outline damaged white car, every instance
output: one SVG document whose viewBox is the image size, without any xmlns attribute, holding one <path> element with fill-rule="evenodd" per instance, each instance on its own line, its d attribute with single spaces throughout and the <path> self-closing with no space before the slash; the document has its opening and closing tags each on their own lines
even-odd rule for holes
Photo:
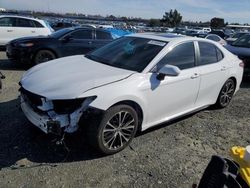
<svg viewBox="0 0 250 188">
<path fill-rule="evenodd" d="M 87 121 L 87 136 L 91 144 L 104 154 L 112 154 L 122 150 L 130 143 L 138 130 L 142 131 L 156 125 L 215 104 L 219 107 L 226 107 L 230 102 L 234 94 L 239 88 L 242 78 L 244 64 L 235 56 L 215 42 L 204 39 L 185 37 L 172 37 L 150 34 L 135 34 L 117 40 L 87 55 L 73 56 L 55 60 L 35 66 L 25 73 L 20 82 L 21 102 L 21 108 L 28 119 L 45 133 L 72 133 L 78 130 L 82 120 Z"/>
</svg>

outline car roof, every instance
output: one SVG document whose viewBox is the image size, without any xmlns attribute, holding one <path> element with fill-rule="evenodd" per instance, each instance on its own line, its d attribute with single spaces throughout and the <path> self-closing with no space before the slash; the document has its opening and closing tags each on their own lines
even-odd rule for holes
<svg viewBox="0 0 250 188">
<path fill-rule="evenodd" d="M 33 20 L 38 21 L 43 21 L 40 19 L 29 17 L 22 16 L 14 15 L 1 15 L 0 18 L 7 17 L 17 18 L 21 18 Z"/>
<path fill-rule="evenodd" d="M 191 41 L 204 41 L 212 43 L 214 43 L 215 42 L 205 39 L 196 37 L 192 37 L 183 35 L 172 34 L 162 33 L 139 33 L 135 34 L 132 34 L 127 36 L 136 37 L 145 38 L 154 40 L 158 40 L 166 42 L 174 42 Z"/>
</svg>

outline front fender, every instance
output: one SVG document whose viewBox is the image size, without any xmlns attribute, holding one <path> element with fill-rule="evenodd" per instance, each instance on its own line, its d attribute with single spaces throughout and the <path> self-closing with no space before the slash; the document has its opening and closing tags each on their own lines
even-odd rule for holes
<svg viewBox="0 0 250 188">
<path fill-rule="evenodd" d="M 143 97 L 143 93 L 139 92 L 141 91 L 136 89 L 135 85 L 131 84 L 122 84 L 123 81 L 119 82 L 108 85 L 90 90 L 82 94 L 82 95 L 78 97 L 81 98 L 92 96 L 97 96 L 97 98 L 88 106 L 96 108 L 106 111 L 108 109 L 112 106 L 123 101 L 131 101 L 136 103 L 141 107 L 143 114 L 143 122 L 147 122 L 147 114 L 148 112 L 147 103 L 144 96 Z"/>
</svg>

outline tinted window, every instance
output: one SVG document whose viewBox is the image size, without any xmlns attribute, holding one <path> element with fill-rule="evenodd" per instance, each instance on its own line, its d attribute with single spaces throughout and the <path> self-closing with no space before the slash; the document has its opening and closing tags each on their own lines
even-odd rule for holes
<svg viewBox="0 0 250 188">
<path fill-rule="evenodd" d="M 237 46 L 242 47 L 250 48 L 250 35 L 245 35 L 243 36 L 233 43 L 232 44 L 233 46 Z"/>
<path fill-rule="evenodd" d="M 58 38 L 62 37 L 72 31 L 72 29 L 66 28 L 65 29 L 61 29 L 51 34 L 50 36 L 54 38 Z"/>
<path fill-rule="evenodd" d="M 217 47 L 216 47 L 212 44 L 204 42 L 199 42 L 200 56 L 200 63 L 198 64 L 203 65 L 205 65 L 214 63 L 218 62 L 217 55 Z"/>
<path fill-rule="evenodd" d="M 195 53 L 194 46 L 193 42 L 187 42 L 189 43 L 184 43 L 179 45 L 176 47 L 171 51 L 161 60 L 157 66 L 157 68 L 158 70 L 164 66 L 166 64 L 177 66 L 180 70 L 185 69 L 191 68 L 195 66 Z"/>
<path fill-rule="evenodd" d="M 134 71 L 141 72 L 164 47 L 168 43 L 162 41 L 133 37 L 122 37 L 94 51 L 86 56 L 88 58 L 101 63 L 120 68 Z"/>
<path fill-rule="evenodd" d="M 221 40 L 220 39 L 218 36 L 213 35 L 209 35 L 207 38 L 207 39 L 212 40 L 217 42 Z"/>
<path fill-rule="evenodd" d="M 74 39 L 92 39 L 92 30 L 77 30 L 79 31 L 72 32 L 71 35 Z"/>
<path fill-rule="evenodd" d="M 43 28 L 44 26 L 38 22 L 37 21 L 33 21 L 36 27 L 39 28 Z"/>
<path fill-rule="evenodd" d="M 99 39 L 112 39 L 111 34 L 109 32 L 101 31 L 96 31 L 96 38 Z"/>
<path fill-rule="evenodd" d="M 220 50 L 216 47 L 217 55 L 217 61 L 221 61 L 224 57 L 224 56 Z"/>
<path fill-rule="evenodd" d="M 15 25 L 15 18 L 14 18 L 4 17 L 6 18 L 1 18 L 0 21 L 0 27 L 14 27 Z"/>
<path fill-rule="evenodd" d="M 16 27 L 36 27 L 33 21 L 28 19 L 18 18 L 17 19 Z"/>
</svg>

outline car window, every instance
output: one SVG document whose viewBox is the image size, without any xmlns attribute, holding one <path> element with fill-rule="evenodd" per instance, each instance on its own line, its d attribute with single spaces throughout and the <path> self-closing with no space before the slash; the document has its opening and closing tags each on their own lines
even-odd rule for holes
<svg viewBox="0 0 250 188">
<path fill-rule="evenodd" d="M 157 54 L 163 49 L 167 42 L 143 38 L 131 37 L 122 37 L 84 56 L 92 60 L 115 67 L 130 70 L 139 72 L 143 71 Z"/>
<path fill-rule="evenodd" d="M 221 40 L 220 39 L 218 36 L 213 35 L 209 35 L 207 38 L 207 39 L 212 40 L 217 42 Z"/>
<path fill-rule="evenodd" d="M 194 46 L 193 42 L 186 42 L 188 43 L 183 43 L 179 45 L 176 47 L 165 56 L 157 65 L 157 70 L 161 69 L 163 66 L 167 64 L 177 66 L 180 70 L 191 68 L 195 66 L 195 53 Z"/>
<path fill-rule="evenodd" d="M 33 21 L 36 27 L 39 28 L 44 28 L 44 26 L 38 22 L 37 21 Z"/>
<path fill-rule="evenodd" d="M 217 60 L 218 62 L 222 60 L 224 57 L 223 53 L 216 47 L 214 48 L 216 48 L 217 56 Z"/>
<path fill-rule="evenodd" d="M 28 19 L 18 18 L 17 17 L 16 27 L 36 27 L 33 21 Z"/>
<path fill-rule="evenodd" d="M 199 65 L 204 65 L 216 63 L 222 59 L 223 59 L 223 55 L 221 51 L 214 45 L 210 43 L 204 42 L 199 42 L 200 56 L 200 60 Z"/>
<path fill-rule="evenodd" d="M 92 39 L 92 30 L 79 30 L 72 32 L 71 35 L 74 39 Z"/>
<path fill-rule="evenodd" d="M 102 31 L 98 31 L 97 29 L 96 34 L 96 39 L 104 39 L 109 40 L 107 39 L 112 39 L 111 34 L 108 32 Z"/>
<path fill-rule="evenodd" d="M 9 17 L 3 17 L 5 18 L 1 18 L 0 21 L 0 27 L 14 27 L 15 25 L 15 20 L 17 19 Z"/>
<path fill-rule="evenodd" d="M 237 46 L 242 47 L 250 48 L 250 35 L 244 35 L 241 37 L 233 43 L 232 44 L 233 46 Z"/>
</svg>

